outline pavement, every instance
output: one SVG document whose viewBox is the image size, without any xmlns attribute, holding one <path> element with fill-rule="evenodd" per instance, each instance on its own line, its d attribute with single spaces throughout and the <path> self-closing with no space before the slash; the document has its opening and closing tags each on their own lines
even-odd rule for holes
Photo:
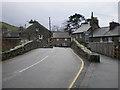
<svg viewBox="0 0 120 90">
<path fill-rule="evenodd" d="M 0 90 L 2 89 L 2 63 L 0 63 Z"/>
<path fill-rule="evenodd" d="M 2 87 L 5 88 L 68 88 L 76 76 L 80 68 L 82 63 L 81 62 L 75 55 L 72 51 L 71 48 L 61 48 L 55 47 L 53 48 L 41 48 L 33 50 L 25 54 L 21 55 L 17 57 L 6 61 L 2 63 Z"/>
<path fill-rule="evenodd" d="M 101 57 L 100 61 L 102 62 L 98 63 L 92 63 L 90 64 L 88 69 L 85 75 L 85 76 L 82 81 L 79 87 L 82 88 L 118 88 L 118 62 L 120 62 L 120 61 L 117 60 L 103 55 L 100 55 L 100 59 Z"/>
</svg>

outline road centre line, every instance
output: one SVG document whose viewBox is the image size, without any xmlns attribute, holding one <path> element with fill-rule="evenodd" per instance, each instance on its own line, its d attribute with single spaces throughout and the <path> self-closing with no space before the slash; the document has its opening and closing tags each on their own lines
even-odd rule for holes
<svg viewBox="0 0 120 90">
<path fill-rule="evenodd" d="M 21 70 L 18 72 L 22 72 L 38 64 L 45 60 L 45 59 L 49 57 L 47 56 L 45 57 L 41 60 L 28 67 Z"/>
<path fill-rule="evenodd" d="M 82 63 L 82 65 L 79 70 L 76 76 L 70 85 L 69 84 L 68 90 L 70 90 L 73 86 L 78 77 L 82 71 L 84 67 L 84 61 L 76 54 L 75 54 L 73 50 L 71 50 L 75 55 L 76 57 L 77 55 L 77 57 Z"/>
</svg>

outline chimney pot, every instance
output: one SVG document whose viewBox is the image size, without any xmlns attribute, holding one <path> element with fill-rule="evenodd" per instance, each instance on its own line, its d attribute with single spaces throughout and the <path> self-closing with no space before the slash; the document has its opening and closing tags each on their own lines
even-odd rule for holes
<svg viewBox="0 0 120 90">
<path fill-rule="evenodd" d="M 120 25 L 120 24 L 113 21 L 113 22 L 108 23 L 110 24 L 110 30 L 114 29 L 115 27 Z"/>
</svg>

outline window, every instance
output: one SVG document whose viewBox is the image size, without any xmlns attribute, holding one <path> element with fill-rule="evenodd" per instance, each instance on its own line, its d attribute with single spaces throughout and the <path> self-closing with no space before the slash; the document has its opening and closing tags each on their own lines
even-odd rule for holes
<svg viewBox="0 0 120 90">
<path fill-rule="evenodd" d="M 100 42 L 103 42 L 102 36 L 100 39 Z"/>
<path fill-rule="evenodd" d="M 65 38 L 65 41 L 67 41 L 67 38 Z"/>
<path fill-rule="evenodd" d="M 76 33 L 76 38 L 78 38 L 78 35 Z"/>
<path fill-rule="evenodd" d="M 43 39 L 43 35 L 38 35 L 39 39 Z"/>
<path fill-rule="evenodd" d="M 39 28 L 36 28 L 37 33 L 39 30 Z"/>
<path fill-rule="evenodd" d="M 108 37 L 108 42 L 112 42 L 112 37 Z"/>
<path fill-rule="evenodd" d="M 59 39 L 56 40 L 59 41 Z"/>
<path fill-rule="evenodd" d="M 82 38 L 82 36 L 83 35 L 79 34 L 79 37 Z"/>
</svg>

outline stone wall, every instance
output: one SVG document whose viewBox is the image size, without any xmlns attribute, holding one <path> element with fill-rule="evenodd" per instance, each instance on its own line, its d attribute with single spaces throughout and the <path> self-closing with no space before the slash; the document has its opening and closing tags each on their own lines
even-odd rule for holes
<svg viewBox="0 0 120 90">
<path fill-rule="evenodd" d="M 2 52 L 2 61 L 8 59 L 15 57 L 15 56 L 23 54 L 31 50 L 42 47 L 46 47 L 44 46 L 43 45 L 41 42 L 34 41 L 30 41 L 26 43 L 21 45 L 17 46 L 14 48 L 8 51 L 4 52 Z M 51 46 L 46 46 L 49 47 Z"/>
<path fill-rule="evenodd" d="M 74 39 L 73 39 L 71 47 L 79 56 L 81 56 L 86 59 L 92 62 L 100 62 L 100 56 L 98 54 L 94 53 L 88 49 L 84 46 L 80 44 L 79 43 L 79 42 Z"/>
</svg>

